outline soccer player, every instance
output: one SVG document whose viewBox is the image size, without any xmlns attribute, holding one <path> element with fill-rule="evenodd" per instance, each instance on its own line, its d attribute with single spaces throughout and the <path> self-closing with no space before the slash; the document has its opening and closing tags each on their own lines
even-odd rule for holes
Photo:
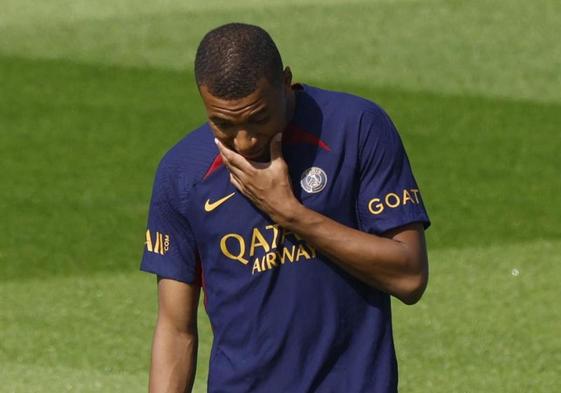
<svg viewBox="0 0 561 393">
<path fill-rule="evenodd" d="M 209 32 L 202 40 L 196 53 L 195 76 L 209 121 L 186 136 L 164 156 L 159 166 L 153 190 L 141 269 L 158 275 L 159 312 L 153 341 L 150 392 L 189 392 L 194 382 L 198 338 L 196 320 L 200 288 L 204 289 L 204 302 L 214 333 L 208 380 L 208 392 L 291 392 L 397 392 L 397 366 L 392 334 L 390 295 L 409 305 L 418 302 L 428 282 L 428 264 L 423 230 L 430 224 L 400 138 L 388 115 L 374 103 L 358 97 L 301 84 L 293 84 L 290 68 L 284 68 L 278 50 L 268 34 L 259 27 L 233 22 Z"/>
</svg>

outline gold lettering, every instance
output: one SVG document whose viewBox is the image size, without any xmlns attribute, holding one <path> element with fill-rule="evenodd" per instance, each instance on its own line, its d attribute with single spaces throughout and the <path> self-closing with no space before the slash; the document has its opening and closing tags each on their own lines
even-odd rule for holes
<svg viewBox="0 0 561 393">
<path fill-rule="evenodd" d="M 418 189 L 412 189 L 409 191 L 413 192 L 415 199 L 415 200 L 417 204 L 420 203 L 418 195 L 419 191 Z"/>
<path fill-rule="evenodd" d="M 277 243 L 279 230 L 279 225 L 277 224 L 271 224 L 273 225 L 268 225 L 267 224 L 266 229 L 272 229 L 273 233 L 273 238 L 271 246 L 272 249 L 274 249 L 277 247 Z"/>
<path fill-rule="evenodd" d="M 309 254 L 305 249 L 304 245 L 299 243 L 297 251 L 296 260 L 299 260 L 302 255 L 303 257 L 304 255 L 305 259 L 310 259 L 310 255 Z"/>
<path fill-rule="evenodd" d="M 384 208 L 384 205 L 381 203 L 379 198 L 375 198 L 371 199 L 368 205 L 368 208 L 370 212 L 374 215 L 377 215 L 383 212 Z M 374 203 L 376 203 L 376 205 L 373 206 Z"/>
<path fill-rule="evenodd" d="M 311 256 L 312 258 L 316 258 L 317 255 L 316 250 L 314 247 L 306 243 L 306 245 L 310 251 L 312 255 Z"/>
<path fill-rule="evenodd" d="M 286 239 L 286 230 L 283 228 L 281 228 L 281 237 L 280 244 L 284 244 Z"/>
<path fill-rule="evenodd" d="M 164 242 L 164 250 L 166 253 L 169 249 L 170 245 L 170 237 L 169 235 L 165 235 Z"/>
<path fill-rule="evenodd" d="M 254 256 L 255 254 L 255 249 L 258 247 L 262 247 L 266 253 L 270 250 L 270 247 L 266 240 L 259 230 L 258 228 L 253 228 L 252 238 L 250 248 L 250 256 Z"/>
<path fill-rule="evenodd" d="M 161 249 L 161 234 L 158 232 L 156 232 L 156 240 L 153 252 L 156 253 L 162 254 L 163 256 Z"/>
<path fill-rule="evenodd" d="M 407 203 L 407 201 L 412 201 L 414 204 L 414 202 L 409 193 L 405 188 L 403 191 L 403 205 L 406 205 Z"/>
<path fill-rule="evenodd" d="M 160 248 L 160 254 L 163 255 L 165 254 L 164 245 L 164 237 L 162 233 L 159 234 Z"/>
<path fill-rule="evenodd" d="M 295 261 L 294 260 L 295 252 L 295 246 L 293 246 L 289 249 L 288 247 L 283 247 L 282 250 L 282 255 L 281 253 L 277 251 L 278 259 L 280 259 L 281 264 L 284 264 L 286 259 L 287 259 L 291 262 Z"/>
<path fill-rule="evenodd" d="M 148 228 L 146 231 L 146 237 L 145 244 L 149 252 L 153 252 L 153 246 L 150 231 Z"/>
<path fill-rule="evenodd" d="M 253 265 L 252 272 L 252 276 L 255 272 L 255 271 L 259 272 L 263 271 L 261 269 L 261 264 L 259 258 L 256 258 Z"/>
<path fill-rule="evenodd" d="M 273 252 L 269 252 L 271 253 L 266 254 L 264 259 L 266 259 L 268 269 L 271 269 L 278 266 L 276 262 L 277 255 Z"/>
<path fill-rule="evenodd" d="M 283 228 L 281 238 L 281 244 L 284 244 L 285 241 L 288 236 L 292 235 L 295 239 L 300 240 L 302 240 L 300 236 L 295 233 L 292 232 Z"/>
<path fill-rule="evenodd" d="M 245 253 L 245 242 L 242 236 L 233 232 L 222 237 L 220 243 L 220 247 L 223 254 L 230 259 L 238 261 L 245 265 L 246 265 L 250 262 L 243 257 Z M 237 240 L 239 247 L 239 251 L 237 255 L 234 254 L 228 249 L 227 242 L 230 238 Z"/>
<path fill-rule="evenodd" d="M 400 199 L 398 195 L 394 193 L 388 193 L 385 197 L 385 202 L 388 207 L 393 208 L 398 207 L 400 204 Z M 394 197 L 395 199 L 395 203 L 391 204 L 390 201 L 390 197 Z"/>
</svg>

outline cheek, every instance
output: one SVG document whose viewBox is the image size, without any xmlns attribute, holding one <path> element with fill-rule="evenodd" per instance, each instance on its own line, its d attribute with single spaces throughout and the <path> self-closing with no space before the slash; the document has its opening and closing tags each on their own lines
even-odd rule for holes
<svg viewBox="0 0 561 393">
<path fill-rule="evenodd" d="M 283 113 L 279 111 L 274 114 L 275 115 L 271 117 L 271 120 L 267 125 L 268 134 L 272 136 L 273 135 L 281 131 L 282 131 L 285 126 L 285 118 L 284 113 Z"/>
<path fill-rule="evenodd" d="M 271 121 L 261 126 L 257 135 L 258 135 L 259 142 L 265 144 L 269 144 L 271 139 L 281 130 L 279 123 L 275 121 L 275 122 Z"/>
<path fill-rule="evenodd" d="M 232 150 L 234 147 L 234 138 L 232 138 L 226 137 L 228 138 L 222 137 L 220 138 L 218 137 L 215 138 L 218 139 L 222 145 L 226 146 L 227 148 Z"/>
<path fill-rule="evenodd" d="M 227 148 L 232 149 L 233 147 L 233 142 L 234 138 L 233 137 L 218 130 L 212 127 L 211 127 L 214 137 L 222 143 L 222 145 L 226 146 Z"/>
<path fill-rule="evenodd" d="M 211 123 L 209 123 L 210 125 L 211 130 L 215 138 L 224 143 L 225 142 L 231 139 L 231 135 L 219 129 Z"/>
</svg>

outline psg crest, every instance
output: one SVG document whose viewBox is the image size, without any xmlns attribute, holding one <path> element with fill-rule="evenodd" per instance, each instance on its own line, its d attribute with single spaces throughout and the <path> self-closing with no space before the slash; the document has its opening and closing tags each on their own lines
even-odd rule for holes
<svg viewBox="0 0 561 393">
<path fill-rule="evenodd" d="M 317 193 L 321 191 L 325 188 L 327 181 L 327 177 L 325 172 L 321 168 L 317 167 L 311 167 L 303 172 L 301 178 L 301 182 L 300 182 L 302 189 L 309 193 Z"/>
</svg>

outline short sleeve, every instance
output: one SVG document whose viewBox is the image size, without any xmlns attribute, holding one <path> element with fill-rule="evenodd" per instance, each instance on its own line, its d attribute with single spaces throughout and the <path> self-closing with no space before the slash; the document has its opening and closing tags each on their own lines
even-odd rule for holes
<svg viewBox="0 0 561 393">
<path fill-rule="evenodd" d="M 360 230 L 375 234 L 381 234 L 387 231 L 410 223 L 422 222 L 426 230 L 430 224 L 419 189 L 413 175 L 410 164 L 401 140 L 395 127 L 387 114 L 377 107 L 376 109 L 365 113 L 361 116 L 360 127 L 359 167 L 360 173 L 357 207 Z"/>
<path fill-rule="evenodd" d="M 147 228 L 145 234 L 144 251 L 140 268 L 143 271 L 157 274 L 159 276 L 191 284 L 198 282 L 200 265 L 195 240 L 188 219 L 180 212 L 186 210 L 179 208 L 189 202 L 185 191 L 180 192 L 173 182 L 177 177 L 172 175 L 173 168 L 161 163 L 156 174 L 149 211 Z"/>
</svg>

